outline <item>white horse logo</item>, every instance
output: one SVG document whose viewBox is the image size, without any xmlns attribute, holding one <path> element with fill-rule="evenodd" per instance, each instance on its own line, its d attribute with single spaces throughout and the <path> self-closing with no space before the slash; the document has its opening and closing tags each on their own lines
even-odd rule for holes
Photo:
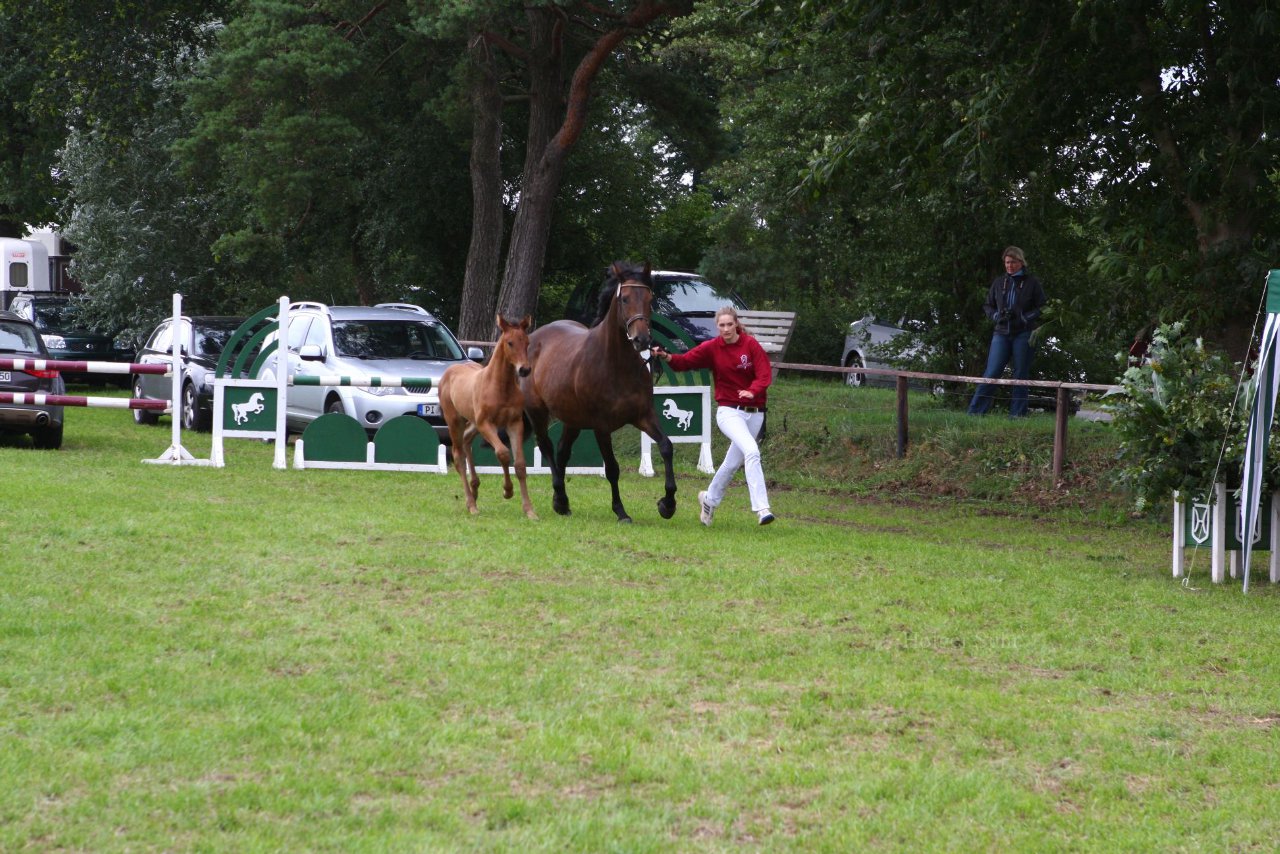
<svg viewBox="0 0 1280 854">
<path fill-rule="evenodd" d="M 672 398 L 665 398 L 664 405 L 663 416 L 670 420 L 676 420 L 679 429 L 683 431 L 689 429 L 694 414 L 692 410 L 682 410 L 677 406 L 676 401 Z"/>
<path fill-rule="evenodd" d="M 263 412 L 265 407 L 263 394 L 255 392 L 250 397 L 245 403 L 231 405 L 234 421 L 237 425 L 247 423 L 250 414 L 259 414 Z"/>
</svg>

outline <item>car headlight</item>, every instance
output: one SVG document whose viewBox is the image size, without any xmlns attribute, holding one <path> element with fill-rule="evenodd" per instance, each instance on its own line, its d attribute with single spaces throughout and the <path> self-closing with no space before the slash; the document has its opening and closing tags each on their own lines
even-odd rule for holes
<svg viewBox="0 0 1280 854">
<path fill-rule="evenodd" d="M 113 349 L 120 351 L 130 351 L 134 349 L 133 344 L 126 338 L 123 337 L 114 339 L 112 343 Z"/>
<path fill-rule="evenodd" d="M 52 349 L 66 349 L 66 342 L 64 337 L 60 335 L 49 334 L 45 334 L 41 336 L 46 347 Z"/>
<path fill-rule="evenodd" d="M 380 397 L 405 393 L 404 389 L 399 387 L 389 387 L 380 386 L 376 387 L 367 387 L 360 389 L 366 393 L 376 397 Z"/>
</svg>

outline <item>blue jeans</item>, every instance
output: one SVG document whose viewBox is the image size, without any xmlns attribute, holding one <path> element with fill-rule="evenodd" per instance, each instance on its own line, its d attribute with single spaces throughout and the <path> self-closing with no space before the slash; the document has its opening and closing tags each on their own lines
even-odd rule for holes
<svg viewBox="0 0 1280 854">
<path fill-rule="evenodd" d="M 1014 379 L 1029 379 L 1033 351 L 1030 344 L 1030 329 L 1013 335 L 997 333 L 993 334 L 987 366 L 983 376 L 990 379 L 999 378 L 1012 357 Z M 991 384 L 979 384 L 967 409 L 970 415 L 982 415 L 987 413 L 993 401 L 995 386 Z M 1012 392 L 1010 412 L 1011 417 L 1022 417 L 1027 415 L 1029 389 L 1025 386 L 1014 386 Z"/>
</svg>

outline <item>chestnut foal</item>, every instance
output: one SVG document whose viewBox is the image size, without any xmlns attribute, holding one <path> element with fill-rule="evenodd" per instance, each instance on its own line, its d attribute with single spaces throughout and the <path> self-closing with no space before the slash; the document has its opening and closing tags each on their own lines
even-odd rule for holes
<svg viewBox="0 0 1280 854">
<path fill-rule="evenodd" d="M 509 323 L 499 314 L 496 319 L 500 330 L 500 336 L 488 364 L 483 367 L 473 362 L 460 363 L 447 369 L 440 382 L 439 393 L 442 413 L 449 429 L 454 463 L 462 481 L 468 509 L 472 514 L 478 513 L 476 498 L 479 486 L 479 478 L 475 468 L 472 441 L 478 432 L 493 448 L 504 472 L 504 498 L 511 499 L 513 491 L 509 468 L 514 453 L 516 475 L 519 482 L 524 514 L 531 519 L 538 518 L 531 503 L 526 483 L 526 463 L 523 446 L 524 428 L 524 396 L 516 379 L 529 375 L 531 368 L 528 355 L 530 317 L 526 316 L 518 323 Z M 499 438 L 499 429 L 506 429 L 510 450 Z"/>
</svg>

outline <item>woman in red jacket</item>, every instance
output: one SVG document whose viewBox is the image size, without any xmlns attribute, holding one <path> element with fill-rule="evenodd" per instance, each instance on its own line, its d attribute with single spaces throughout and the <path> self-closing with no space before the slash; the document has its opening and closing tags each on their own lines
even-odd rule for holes
<svg viewBox="0 0 1280 854">
<path fill-rule="evenodd" d="M 701 523 L 709 526 L 729 484 L 738 470 L 744 467 L 752 509 L 757 515 L 760 526 L 770 524 L 775 518 L 770 509 L 757 440 L 765 419 L 767 387 L 771 384 L 772 370 L 768 357 L 756 339 L 746 333 L 733 306 L 724 306 L 716 314 L 718 337 L 703 342 L 684 354 L 670 354 L 660 348 L 654 347 L 655 355 L 666 360 L 675 371 L 706 368 L 713 373 L 717 426 L 732 443 L 706 491 L 699 492 Z"/>
</svg>

